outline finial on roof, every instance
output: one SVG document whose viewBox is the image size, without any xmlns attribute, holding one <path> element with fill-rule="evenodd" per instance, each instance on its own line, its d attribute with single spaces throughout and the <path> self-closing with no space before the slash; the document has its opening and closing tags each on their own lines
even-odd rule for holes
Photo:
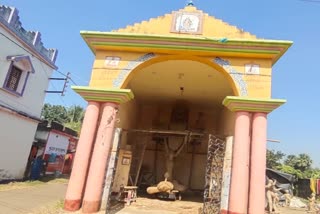
<svg viewBox="0 0 320 214">
<path fill-rule="evenodd" d="M 194 6 L 194 4 L 192 0 L 189 0 L 187 4 L 187 6 Z"/>
</svg>

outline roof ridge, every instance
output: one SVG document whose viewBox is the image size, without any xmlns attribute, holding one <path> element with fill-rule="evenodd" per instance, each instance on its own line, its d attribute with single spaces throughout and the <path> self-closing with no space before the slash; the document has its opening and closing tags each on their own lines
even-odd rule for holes
<svg viewBox="0 0 320 214">
<path fill-rule="evenodd" d="M 186 34 L 182 32 L 177 32 L 172 30 L 172 22 L 170 18 L 174 19 L 177 16 L 174 14 L 182 14 L 195 13 L 200 14 L 203 18 L 201 29 L 201 31 L 194 33 L 187 33 L 190 37 L 209 36 L 214 36 L 222 38 L 246 38 L 259 39 L 256 35 L 252 34 L 248 31 L 246 31 L 221 19 L 207 13 L 199 9 L 194 6 L 187 6 L 178 10 L 174 10 L 169 13 L 156 17 L 152 17 L 147 20 L 143 20 L 126 26 L 125 27 L 113 30 L 110 32 L 116 32 L 123 33 L 121 32 L 134 33 L 157 34 L 173 34 L 176 36 L 182 36 Z M 220 28 L 219 29 L 209 26 L 214 23 L 218 24 Z M 163 25 L 163 28 L 159 27 Z"/>
<path fill-rule="evenodd" d="M 55 49 L 45 48 L 42 41 L 41 37 L 41 33 L 38 31 L 31 31 L 24 29 L 20 20 L 18 8 L 2 5 L 0 3 L 0 23 L 2 24 L 17 37 L 27 44 L 44 58 L 47 62 L 55 67 L 55 62 L 57 57 L 58 51 Z"/>
</svg>

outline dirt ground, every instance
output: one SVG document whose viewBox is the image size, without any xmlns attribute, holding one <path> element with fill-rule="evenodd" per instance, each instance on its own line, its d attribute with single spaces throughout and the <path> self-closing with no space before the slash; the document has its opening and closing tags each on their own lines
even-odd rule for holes
<svg viewBox="0 0 320 214">
<path fill-rule="evenodd" d="M 308 213 L 306 210 L 306 208 L 295 209 L 291 208 L 280 208 L 280 214 L 303 214 Z"/>
<path fill-rule="evenodd" d="M 18 209 L 16 208 L 27 210 L 32 212 L 23 212 L 21 213 L 38 214 L 81 214 L 81 211 L 73 212 L 65 212 L 63 209 L 63 200 L 67 179 L 54 179 L 54 180 L 17 183 L 12 183 L 5 185 L 0 185 L 0 199 L 2 195 L 2 201 L 0 200 L 0 214 L 14 213 L 11 211 Z M 202 193 L 194 193 L 191 195 L 183 195 L 182 201 L 168 201 L 156 199 L 157 198 L 152 199 L 145 195 L 139 194 L 140 197 L 133 203 L 129 206 L 124 206 L 124 204 L 120 204 L 119 208 L 113 212 L 108 212 L 111 214 L 115 213 L 120 214 L 198 214 L 199 208 L 202 207 Z M 281 214 L 300 214 L 307 213 L 305 209 L 296 210 L 296 209 L 281 208 Z M 105 214 L 107 211 L 100 211 L 99 214 Z M 4 209 L 8 209 L 13 208 L 9 211 L 5 211 Z M 42 204 L 45 206 L 36 207 Z M 1 207 L 1 205 L 6 205 L 5 207 Z M 22 212 L 13 212 L 17 214 Z M 45 191 L 43 193 L 39 190 Z M 48 198 L 50 195 L 50 201 Z"/>
<path fill-rule="evenodd" d="M 199 214 L 199 208 L 203 206 L 201 201 L 188 201 L 184 200 L 180 201 L 165 201 L 157 199 L 142 198 L 138 198 L 137 202 L 133 203 L 129 206 L 126 207 L 115 213 L 120 214 L 136 214 L 140 213 L 169 214 Z M 306 209 L 302 209 L 282 208 L 281 206 L 280 211 L 281 214 L 300 214 L 307 213 Z"/>
<path fill-rule="evenodd" d="M 198 201 L 166 201 L 157 199 L 153 199 L 140 197 L 136 200 L 138 201 L 133 203 L 129 206 L 120 206 L 112 212 L 107 213 L 114 214 L 199 214 L 198 210 L 202 206 L 202 202 Z M 73 212 L 67 212 L 63 211 L 61 201 L 58 208 L 53 206 L 38 210 L 37 212 L 33 212 L 32 214 L 81 214 L 81 211 Z M 306 209 L 298 209 L 284 208 L 280 208 L 280 214 L 307 214 Z M 96 214 L 105 214 L 107 211 L 101 211 Z"/>
<path fill-rule="evenodd" d="M 139 210 L 149 212 L 149 213 L 157 211 L 162 211 L 162 214 L 170 213 L 181 214 L 197 214 L 200 207 L 202 207 L 202 202 L 194 201 L 182 201 L 184 200 L 178 201 L 168 201 L 156 199 L 142 198 L 138 198 L 136 202 L 129 206 L 127 206 L 119 212 L 117 213 L 119 214 L 130 213 L 130 212 L 134 213 Z"/>
</svg>

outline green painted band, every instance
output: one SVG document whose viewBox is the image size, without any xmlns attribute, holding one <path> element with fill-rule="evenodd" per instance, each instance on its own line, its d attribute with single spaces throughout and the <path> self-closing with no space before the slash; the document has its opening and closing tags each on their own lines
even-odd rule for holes
<svg viewBox="0 0 320 214">
<path fill-rule="evenodd" d="M 268 113 L 279 107 L 284 104 L 287 101 L 283 99 L 273 99 L 253 98 L 245 97 L 227 96 L 223 101 L 223 105 L 230 109 L 232 111 L 238 111 L 259 112 L 263 112 Z"/>
<path fill-rule="evenodd" d="M 108 88 L 95 88 L 87 86 L 72 86 L 71 88 L 85 99 L 89 101 L 107 101 L 121 103 L 126 102 L 134 98 L 134 95 L 130 89 L 126 89 Z"/>
<path fill-rule="evenodd" d="M 108 38 L 122 38 L 137 39 L 135 40 L 142 39 L 154 39 L 161 40 L 180 41 L 178 42 L 185 41 L 189 41 L 206 42 L 211 41 L 219 43 L 221 38 L 214 38 L 206 37 L 202 36 L 194 37 L 181 36 L 177 37 L 176 36 L 158 35 L 157 34 L 153 35 L 138 34 L 132 33 L 119 33 L 107 32 L 85 31 L 80 31 L 81 36 L 85 38 L 91 37 Z M 237 43 L 244 45 L 243 44 L 257 45 L 258 44 L 268 46 L 280 45 L 281 46 L 290 46 L 294 43 L 292 41 L 280 40 L 273 40 L 251 39 L 253 40 L 247 39 L 228 39 L 228 43 L 238 44 Z"/>
<path fill-rule="evenodd" d="M 92 45 L 101 46 L 109 46 L 128 47 L 137 47 L 166 49 L 185 50 L 202 51 L 219 52 L 217 51 L 224 52 L 231 52 L 248 53 L 267 54 L 271 54 L 273 55 L 281 53 L 280 51 L 271 51 L 259 50 L 239 49 L 216 48 L 199 47 L 189 46 L 178 46 L 166 45 L 146 44 L 141 44 L 119 43 L 96 42 L 95 42 L 93 42 Z"/>
<path fill-rule="evenodd" d="M 253 103 L 263 103 L 261 102 L 270 103 L 278 103 L 282 104 L 286 102 L 286 100 L 284 99 L 274 99 L 266 98 L 268 99 L 260 98 L 243 97 L 231 96 L 227 96 L 224 100 L 223 102 L 225 103 L 233 101 L 234 102 L 242 102 L 246 103 L 250 102 Z"/>
</svg>

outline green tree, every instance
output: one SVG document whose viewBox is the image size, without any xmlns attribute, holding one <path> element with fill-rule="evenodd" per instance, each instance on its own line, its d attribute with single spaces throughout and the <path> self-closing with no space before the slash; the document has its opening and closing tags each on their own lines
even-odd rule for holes
<svg viewBox="0 0 320 214">
<path fill-rule="evenodd" d="M 64 124 L 65 126 L 74 130 L 77 131 L 78 135 L 80 132 L 84 115 L 84 109 L 80 106 L 74 105 L 76 106 L 72 106 L 67 109 L 68 118 L 68 122 L 67 122 Z"/>
<path fill-rule="evenodd" d="M 41 114 L 42 119 L 47 120 L 50 122 L 54 121 L 59 123 L 78 132 L 79 134 L 82 123 L 84 115 L 84 110 L 81 106 L 75 105 L 67 108 L 63 106 L 59 105 L 57 105 L 45 104 L 42 111 L 42 116 Z"/>
<path fill-rule="evenodd" d="M 307 170 L 311 169 L 312 162 L 313 162 L 311 158 L 308 154 L 302 153 L 304 154 L 294 155 L 288 155 L 284 163 L 285 164 L 303 172 Z"/>
<path fill-rule="evenodd" d="M 77 105 L 76 105 L 69 107 L 67 110 L 68 118 L 68 122 L 82 122 L 84 115 L 84 110 L 81 106 Z"/>
<path fill-rule="evenodd" d="M 320 169 L 318 168 L 313 168 L 306 170 L 303 174 L 304 178 L 320 178 Z"/>
<path fill-rule="evenodd" d="M 284 161 L 284 165 L 285 164 L 289 166 L 294 167 L 295 166 L 297 161 L 297 157 L 294 155 L 288 155 Z"/>
<path fill-rule="evenodd" d="M 283 153 L 279 151 L 269 150 L 267 150 L 267 167 L 270 168 L 278 170 L 283 172 L 286 173 L 294 175 L 298 178 L 320 178 L 320 169 L 318 168 L 312 168 L 312 164 L 313 162 L 310 156 L 309 155 L 304 153 L 296 155 L 289 155 L 287 156 Z M 285 160 L 284 160 L 282 164 L 282 159 L 286 156 Z"/>
<path fill-rule="evenodd" d="M 45 104 L 42 110 L 42 114 L 41 115 L 42 119 L 47 120 L 50 122 L 54 121 L 62 124 L 66 123 L 68 120 L 68 115 L 67 110 L 64 106 L 58 105 Z"/>
<path fill-rule="evenodd" d="M 279 171 L 293 175 L 297 178 L 302 178 L 304 177 L 302 172 L 301 171 L 296 169 L 291 166 L 283 164 L 284 165 L 280 165 L 277 167 L 277 171 L 278 169 Z"/>
<path fill-rule="evenodd" d="M 285 154 L 279 151 L 269 150 L 267 150 L 267 168 L 276 169 L 277 169 L 277 167 L 281 166 L 281 162 L 282 158 L 286 155 Z"/>
</svg>

